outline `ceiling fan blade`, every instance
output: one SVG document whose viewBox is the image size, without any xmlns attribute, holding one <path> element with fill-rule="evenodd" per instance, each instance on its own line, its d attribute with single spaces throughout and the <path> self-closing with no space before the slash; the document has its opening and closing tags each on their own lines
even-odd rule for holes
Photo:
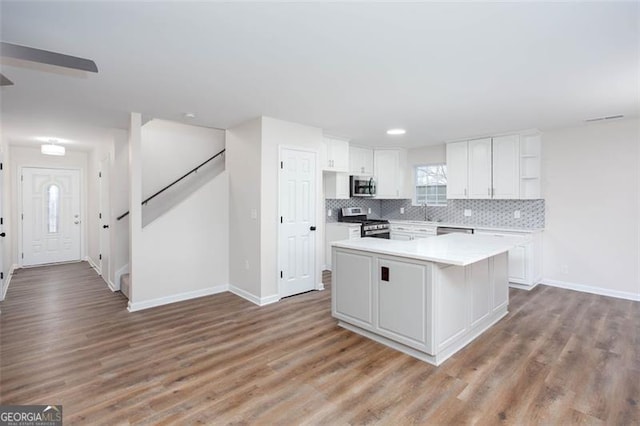
<svg viewBox="0 0 640 426">
<path fill-rule="evenodd" d="M 94 61 L 87 59 L 39 49 L 4 42 L 0 42 L 0 56 L 9 57 L 34 62 L 48 64 L 68 68 L 97 73 L 98 69 Z"/>
<path fill-rule="evenodd" d="M 14 83 L 2 74 L 0 74 L 0 86 L 9 86 L 14 85 Z"/>
</svg>

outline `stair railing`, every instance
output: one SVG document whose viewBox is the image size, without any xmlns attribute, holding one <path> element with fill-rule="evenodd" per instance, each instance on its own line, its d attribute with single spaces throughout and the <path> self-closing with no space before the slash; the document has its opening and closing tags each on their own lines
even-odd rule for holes
<svg viewBox="0 0 640 426">
<path fill-rule="evenodd" d="M 167 190 L 181 181 L 190 175 L 197 172 L 199 169 L 211 161 L 225 153 L 226 149 L 220 151 L 182 176 L 158 191 L 140 203 L 144 206 L 151 200 Z M 128 211 L 117 217 L 118 221 L 129 215 L 130 211 Z"/>
</svg>

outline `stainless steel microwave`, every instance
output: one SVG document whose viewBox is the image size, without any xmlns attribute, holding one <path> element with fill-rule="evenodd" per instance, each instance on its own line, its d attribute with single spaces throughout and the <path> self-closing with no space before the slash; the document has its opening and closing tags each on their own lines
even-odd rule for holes
<svg viewBox="0 0 640 426">
<path fill-rule="evenodd" d="M 374 177 L 356 176 L 350 176 L 350 197 L 372 197 L 376 195 L 376 183 Z"/>
</svg>

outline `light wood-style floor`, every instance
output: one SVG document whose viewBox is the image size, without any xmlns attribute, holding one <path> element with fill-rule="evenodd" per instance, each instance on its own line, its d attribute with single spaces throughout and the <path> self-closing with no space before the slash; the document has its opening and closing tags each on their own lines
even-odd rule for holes
<svg viewBox="0 0 640 426">
<path fill-rule="evenodd" d="M 511 290 L 510 314 L 469 346 L 437 368 L 337 327 L 330 314 L 330 290 L 300 295 L 260 308 L 230 293 L 226 293 L 135 313 L 127 313 L 125 298 L 111 292 L 86 263 L 18 270 L 0 307 L 0 403 L 5 404 L 63 404 L 64 424 L 228 424 L 365 424 L 575 424 L 640 425 L 640 303 L 540 286 L 530 292 Z"/>
</svg>

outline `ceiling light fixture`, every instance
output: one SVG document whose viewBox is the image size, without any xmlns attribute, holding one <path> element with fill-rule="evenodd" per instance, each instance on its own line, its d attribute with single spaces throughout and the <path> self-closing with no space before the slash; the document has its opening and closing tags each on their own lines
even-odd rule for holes
<svg viewBox="0 0 640 426">
<path fill-rule="evenodd" d="M 50 139 L 48 144 L 45 144 L 41 145 L 41 153 L 47 155 L 60 156 L 64 156 L 66 151 L 65 147 L 60 145 L 55 144 L 56 140 L 54 139 Z"/>
<path fill-rule="evenodd" d="M 406 131 L 405 129 L 395 128 L 397 129 L 390 129 L 385 132 L 389 135 L 403 135 L 407 132 Z"/>
<path fill-rule="evenodd" d="M 183 114 L 183 118 L 186 120 L 190 120 L 195 119 L 196 115 L 194 114 L 196 113 L 186 112 Z"/>
</svg>

